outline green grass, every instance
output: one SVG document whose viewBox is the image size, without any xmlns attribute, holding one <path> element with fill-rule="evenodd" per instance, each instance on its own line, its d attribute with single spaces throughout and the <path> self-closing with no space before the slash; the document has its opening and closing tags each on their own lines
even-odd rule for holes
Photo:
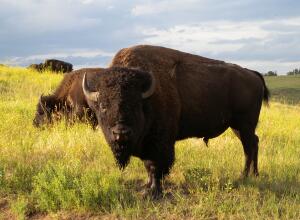
<svg viewBox="0 0 300 220">
<path fill-rule="evenodd" d="M 285 104 L 299 104 L 300 102 L 300 76 L 273 76 L 269 77 L 265 77 L 265 78 L 267 85 L 271 91 L 272 97 L 273 100 L 278 101 Z"/>
<path fill-rule="evenodd" d="M 41 93 L 48 93 L 54 89 L 63 77 L 49 72 L 41 74 L 37 72 L 20 68 L 0 67 L 0 218 L 12 219 L 41 218 L 56 219 L 67 218 L 71 219 L 82 218 L 173 219 L 300 219 L 300 107 L 272 102 L 269 108 L 263 108 L 257 132 L 260 138 L 259 167 L 261 175 L 257 178 L 241 179 L 240 175 L 244 164 L 244 157 L 241 144 L 231 131 L 211 140 L 207 148 L 200 139 L 188 139 L 176 143 L 176 161 L 170 174 L 164 183 L 164 198 L 158 201 L 152 201 L 142 196 L 142 186 L 145 182 L 147 175 L 140 160 L 133 158 L 129 166 L 122 172 L 118 170 L 111 152 L 100 131 L 94 131 L 86 124 L 77 124 L 72 127 L 66 127 L 64 121 L 44 130 L 36 129 L 32 125 L 36 104 Z M 280 87 L 278 79 L 268 78 L 267 82 L 271 89 Z M 287 82 L 283 87 L 290 87 Z"/>
</svg>

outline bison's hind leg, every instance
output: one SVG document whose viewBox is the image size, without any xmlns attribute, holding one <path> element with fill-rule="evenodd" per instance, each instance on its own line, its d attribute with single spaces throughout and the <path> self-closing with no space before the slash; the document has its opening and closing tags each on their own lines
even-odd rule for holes
<svg viewBox="0 0 300 220">
<path fill-rule="evenodd" d="M 253 166 L 253 173 L 256 177 L 257 176 L 259 175 L 258 168 L 258 145 L 259 139 L 257 135 L 255 133 L 255 128 L 243 128 L 243 129 L 236 130 L 238 129 L 232 129 L 236 136 L 241 140 L 243 147 L 246 160 L 245 162 L 244 175 L 246 177 L 248 176 L 250 171 L 251 165 Z"/>
<path fill-rule="evenodd" d="M 257 135 L 255 135 L 254 145 L 254 149 L 253 164 L 253 172 L 255 176 L 259 176 L 258 167 L 258 147 L 259 139 Z"/>
<path fill-rule="evenodd" d="M 244 171 L 244 175 L 246 178 L 249 174 L 251 163 L 253 167 L 253 172 L 255 176 L 258 176 L 259 175 L 258 170 L 258 166 L 257 168 L 258 162 L 258 138 L 255 134 L 254 132 L 240 132 L 242 144 L 243 144 L 244 151 L 246 159 L 245 167 Z"/>
</svg>

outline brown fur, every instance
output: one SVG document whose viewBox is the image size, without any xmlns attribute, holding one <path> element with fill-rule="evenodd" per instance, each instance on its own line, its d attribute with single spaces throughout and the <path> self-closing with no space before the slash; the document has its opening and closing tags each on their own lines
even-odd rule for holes
<svg viewBox="0 0 300 220">
<path fill-rule="evenodd" d="M 255 129 L 258 121 L 262 100 L 268 101 L 269 93 L 263 78 L 257 72 L 243 68 L 237 65 L 223 62 L 162 47 L 143 45 L 122 49 L 117 53 L 105 75 L 89 77 L 94 91 L 100 91 L 100 97 L 97 104 L 89 102 L 90 107 L 94 110 L 100 124 L 105 131 L 107 139 L 114 152 L 117 148 L 128 157 L 132 155 L 140 158 L 144 161 L 149 177 L 148 187 L 157 195 L 161 190 L 161 179 L 169 172 L 174 160 L 174 145 L 176 140 L 192 137 L 203 137 L 206 142 L 211 138 L 217 137 L 230 127 L 239 133 L 245 151 L 246 161 L 244 175 L 248 175 L 251 163 L 253 164 L 254 174 L 258 176 L 257 162 L 258 138 L 255 134 Z M 140 100 L 141 91 L 135 83 L 139 75 L 145 75 L 145 71 L 153 73 L 156 83 L 155 93 L 148 99 Z M 112 133 L 117 125 L 125 128 L 131 133 L 134 146 L 113 144 Z M 101 114 L 99 108 L 102 101 L 108 106 L 107 113 Z M 145 77 L 139 84 L 150 82 Z"/>
<path fill-rule="evenodd" d="M 85 68 L 83 69 L 77 70 L 65 75 L 63 79 L 57 88 L 52 94 L 45 96 L 42 95 L 37 106 L 37 109 L 35 117 L 33 121 L 35 126 L 39 127 L 45 124 L 49 124 L 55 121 L 59 120 L 63 117 L 66 117 L 71 124 L 75 119 L 79 119 L 81 121 L 87 121 L 95 128 L 97 125 L 97 121 L 93 113 L 88 106 L 84 95 L 82 89 L 82 78 L 85 73 L 93 74 L 100 73 L 104 69 L 100 68 Z"/>
<path fill-rule="evenodd" d="M 156 93 L 156 102 L 158 98 L 166 102 L 162 107 L 166 105 L 166 109 L 159 108 L 159 113 L 166 112 L 169 118 L 171 115 L 176 122 L 180 121 L 177 137 L 180 139 L 192 136 L 214 138 L 224 131 L 230 124 L 230 120 L 234 120 L 234 113 L 256 110 L 253 118 L 254 122 L 257 121 L 261 102 L 263 98 L 268 99 L 263 95 L 268 93 L 263 78 L 256 72 L 246 69 L 234 64 L 226 63 L 222 61 L 214 60 L 166 48 L 152 46 L 142 45 L 124 49 L 117 53 L 110 66 L 120 66 L 137 68 L 154 73 L 158 80 L 159 84 Z M 176 64 L 175 73 L 170 74 L 170 70 L 174 68 Z M 253 103 L 258 103 L 256 107 Z M 245 100 L 245 96 L 249 98 Z"/>
</svg>

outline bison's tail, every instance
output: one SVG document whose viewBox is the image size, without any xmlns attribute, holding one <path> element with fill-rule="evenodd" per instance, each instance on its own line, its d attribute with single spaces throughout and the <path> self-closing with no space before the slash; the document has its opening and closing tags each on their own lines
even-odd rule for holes
<svg viewBox="0 0 300 220">
<path fill-rule="evenodd" d="M 269 100 L 271 95 L 269 90 L 266 85 L 263 75 L 261 73 L 254 71 L 254 73 L 258 75 L 261 79 L 263 83 L 264 91 L 263 97 L 263 101 L 268 105 Z"/>
<path fill-rule="evenodd" d="M 270 92 L 265 83 L 265 81 L 263 81 L 264 83 L 264 91 L 263 100 L 266 101 L 264 102 L 268 104 L 270 96 L 271 96 Z"/>
</svg>

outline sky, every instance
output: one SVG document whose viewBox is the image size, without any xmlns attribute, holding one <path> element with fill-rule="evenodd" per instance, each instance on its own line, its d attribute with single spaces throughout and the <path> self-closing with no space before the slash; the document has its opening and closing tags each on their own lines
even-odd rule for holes
<svg viewBox="0 0 300 220">
<path fill-rule="evenodd" d="M 140 44 L 148 44 L 168 47 L 195 54 L 236 64 L 262 72 L 273 71 L 283 74 L 295 68 L 300 68 L 300 0 L 165 0 L 159 1 L 151 0 L 28 0 L 0 0 L 0 63 L 11 65 L 26 66 L 33 63 L 39 63 L 48 58 L 55 58 L 70 62 L 77 68 L 86 67 L 106 67 L 116 52 L 122 48 Z"/>
</svg>

